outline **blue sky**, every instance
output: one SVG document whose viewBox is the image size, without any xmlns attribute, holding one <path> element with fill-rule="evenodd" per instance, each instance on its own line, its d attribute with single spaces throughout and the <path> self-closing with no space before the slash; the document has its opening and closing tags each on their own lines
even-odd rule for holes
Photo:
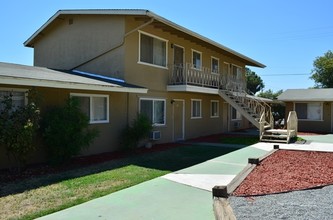
<svg viewBox="0 0 333 220">
<path fill-rule="evenodd" d="M 314 86 L 314 81 L 309 79 L 315 58 L 322 55 L 329 50 L 333 50 L 333 21 L 332 16 L 333 0 L 327 0 L 233 0 L 207 0 L 203 1 L 173 0 L 143 0 L 139 1 L 131 0 L 59 0 L 55 1 L 35 0 L 28 1 L 12 0 L 1 3 L 0 23 L 1 31 L 0 38 L 1 44 L 0 62 L 6 62 L 33 65 L 33 49 L 24 47 L 23 42 L 27 39 L 59 9 L 128 9 L 148 9 L 161 16 L 187 28 L 254 59 L 266 65 L 265 69 L 249 67 L 262 78 L 265 84 L 265 90 L 271 89 L 274 91 L 291 88 L 306 88 Z"/>
</svg>

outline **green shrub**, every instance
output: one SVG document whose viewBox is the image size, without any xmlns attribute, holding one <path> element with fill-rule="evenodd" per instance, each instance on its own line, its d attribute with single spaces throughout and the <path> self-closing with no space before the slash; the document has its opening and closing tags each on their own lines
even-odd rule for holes
<svg viewBox="0 0 333 220">
<path fill-rule="evenodd" d="M 88 147 L 97 136 L 99 132 L 95 129 L 88 129 L 89 119 L 87 115 L 81 111 L 80 106 L 79 100 L 74 97 L 68 99 L 65 106 L 58 106 L 51 109 L 46 113 L 43 119 L 43 136 L 46 146 L 46 148 L 50 162 L 56 165 L 69 161 L 72 157 L 80 153 L 80 151 L 86 147 Z"/>
<path fill-rule="evenodd" d="M 28 156 L 37 148 L 34 142 L 34 138 L 36 134 L 39 127 L 40 115 L 40 111 L 37 105 L 37 92 L 34 90 L 28 90 L 28 104 L 24 106 L 20 107 L 15 107 L 12 99 L 12 95 L 5 96 L 1 102 L 0 117 L 0 145 L 4 147 L 10 160 L 13 159 L 15 163 L 16 168 L 20 171 L 26 164 Z"/>
<path fill-rule="evenodd" d="M 144 139 L 149 137 L 149 135 L 152 130 L 152 124 L 148 117 L 146 115 L 142 114 L 138 114 L 136 119 L 134 119 L 131 125 L 125 128 L 122 134 L 122 138 L 121 143 L 122 143 L 122 147 L 128 149 L 133 149 L 137 147 L 138 147 L 139 142 Z"/>
</svg>

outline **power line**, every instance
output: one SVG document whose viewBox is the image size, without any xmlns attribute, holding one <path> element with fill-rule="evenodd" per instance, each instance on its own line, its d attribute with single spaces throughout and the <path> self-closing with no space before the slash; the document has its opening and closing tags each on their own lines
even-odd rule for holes
<svg viewBox="0 0 333 220">
<path fill-rule="evenodd" d="M 289 74 L 260 74 L 260 76 L 279 76 L 294 75 L 312 75 L 308 73 L 306 74 L 300 73 L 302 74 L 296 74 L 298 73 L 292 74 L 293 73 Z"/>
</svg>

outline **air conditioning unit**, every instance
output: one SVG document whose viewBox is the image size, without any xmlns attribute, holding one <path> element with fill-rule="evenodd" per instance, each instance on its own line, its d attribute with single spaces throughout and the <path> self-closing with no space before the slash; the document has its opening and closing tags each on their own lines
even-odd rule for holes
<svg viewBox="0 0 333 220">
<path fill-rule="evenodd" d="M 237 122 L 234 122 L 234 128 L 236 129 L 240 128 L 241 124 L 238 120 Z"/>
<path fill-rule="evenodd" d="M 152 131 L 150 134 L 150 139 L 153 140 L 160 140 L 161 138 L 161 132 L 159 131 Z"/>
</svg>

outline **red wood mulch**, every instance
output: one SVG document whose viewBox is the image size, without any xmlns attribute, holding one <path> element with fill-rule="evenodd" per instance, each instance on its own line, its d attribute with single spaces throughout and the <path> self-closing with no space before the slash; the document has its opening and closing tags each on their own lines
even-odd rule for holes
<svg viewBox="0 0 333 220">
<path fill-rule="evenodd" d="M 333 184 L 333 153 L 323 152 L 303 151 L 279 150 L 274 153 L 265 159 L 253 170 L 233 193 L 236 196 L 252 196 L 270 194 L 286 192 L 290 191 L 321 187 L 322 186 Z"/>
</svg>

